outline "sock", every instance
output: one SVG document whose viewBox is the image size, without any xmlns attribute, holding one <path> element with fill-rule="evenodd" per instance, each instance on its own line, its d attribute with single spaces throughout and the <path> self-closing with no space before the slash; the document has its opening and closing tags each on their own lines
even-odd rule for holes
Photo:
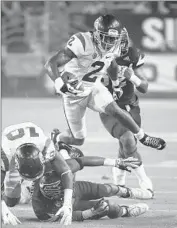
<svg viewBox="0 0 177 228">
<path fill-rule="evenodd" d="M 143 130 L 144 129 L 140 129 L 138 133 L 136 134 L 134 134 L 137 139 L 140 140 L 144 137 L 145 134 Z"/>
<path fill-rule="evenodd" d="M 126 171 L 124 170 L 118 169 L 120 168 L 113 167 L 112 169 L 113 179 L 113 183 L 117 185 L 125 185 Z"/>
<path fill-rule="evenodd" d="M 84 220 L 91 218 L 93 216 L 94 216 L 93 210 L 91 209 L 86 210 L 82 211 L 82 216 Z"/>
<path fill-rule="evenodd" d="M 133 170 L 138 179 L 140 187 L 143 189 L 148 189 L 152 190 L 153 188 L 152 183 L 150 179 L 146 174 L 145 171 L 143 163 L 142 165 L 141 165 L 137 168 Z"/>
<path fill-rule="evenodd" d="M 122 209 L 122 216 L 121 217 L 125 216 L 127 213 L 127 208 L 123 206 L 121 207 Z"/>
<path fill-rule="evenodd" d="M 59 142 L 61 141 L 60 138 L 61 133 L 59 133 L 56 137 L 56 141 Z"/>
</svg>

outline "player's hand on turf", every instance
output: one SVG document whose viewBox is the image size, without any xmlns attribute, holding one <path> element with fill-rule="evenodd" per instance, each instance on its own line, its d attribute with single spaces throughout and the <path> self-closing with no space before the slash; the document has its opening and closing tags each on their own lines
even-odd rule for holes
<svg viewBox="0 0 177 228">
<path fill-rule="evenodd" d="M 61 218 L 60 224 L 67 225 L 71 225 L 72 221 L 72 206 L 64 205 L 58 210 L 58 212 L 54 215 Z"/>
<path fill-rule="evenodd" d="M 1 217 L 2 221 L 2 224 L 7 225 L 14 225 L 21 224 L 21 223 L 17 217 L 11 212 L 5 203 L 6 202 L 2 202 L 2 209 L 1 207 L 2 213 L 1 211 L 2 219 Z"/>
<path fill-rule="evenodd" d="M 124 77 L 129 80 L 130 80 L 131 76 L 134 74 L 134 70 L 132 69 L 132 65 L 134 64 L 130 64 L 129 67 L 127 67 L 124 71 Z"/>
<path fill-rule="evenodd" d="M 130 157 L 125 159 L 118 158 L 120 159 L 116 159 L 116 167 L 121 169 L 123 170 L 127 170 L 125 171 L 131 172 L 131 169 L 134 169 L 139 167 L 140 163 L 140 161 L 136 158 Z"/>
</svg>

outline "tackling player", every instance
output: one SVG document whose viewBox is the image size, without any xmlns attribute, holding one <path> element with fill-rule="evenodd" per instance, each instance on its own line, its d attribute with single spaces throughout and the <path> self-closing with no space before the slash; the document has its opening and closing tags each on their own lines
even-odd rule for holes
<svg viewBox="0 0 177 228">
<path fill-rule="evenodd" d="M 64 189 L 64 202 L 60 212 L 63 216 L 62 221 L 64 225 L 71 224 L 72 218 L 72 204 L 73 182 L 73 176 L 71 171 L 69 167 L 62 156 L 58 153 L 57 153 L 54 145 L 51 139 L 46 136 L 41 128 L 34 124 L 29 122 L 13 125 L 6 127 L 2 134 L 1 163 L 1 186 L 3 186 L 6 173 L 7 171 L 7 177 L 9 174 L 8 170 L 14 170 L 15 165 L 21 177 L 28 180 L 33 181 L 39 179 L 44 173 L 46 163 L 50 163 L 52 168 L 61 179 L 62 184 Z M 21 222 L 13 215 L 6 205 L 13 206 L 18 203 L 20 196 L 20 183 L 17 181 L 21 178 L 13 179 L 13 175 L 11 175 L 12 180 L 7 178 L 7 185 L 5 182 L 5 198 L 1 200 L 2 208 L 2 220 L 4 224 L 10 224 L 15 225 Z"/>
<path fill-rule="evenodd" d="M 107 216 L 111 218 L 124 217 L 128 217 L 137 216 L 144 213 L 148 210 L 148 206 L 145 204 L 136 204 L 128 206 L 120 206 L 116 203 L 112 203 L 108 200 L 100 199 L 106 197 L 116 196 L 126 198 L 147 199 L 151 193 L 146 190 L 136 189 L 118 186 L 113 184 L 100 184 L 84 181 L 77 181 L 74 183 L 73 204 L 73 221 L 82 221 L 88 219 L 92 219 Z M 63 190 L 60 178 L 53 172 L 50 166 L 47 167 L 46 172 L 43 177 L 38 180 L 34 183 L 32 198 L 32 203 L 33 209 L 37 217 L 41 220 L 53 221 L 57 221 L 60 217 L 57 212 L 63 203 Z M 127 158 L 129 159 L 112 159 L 90 156 L 85 157 L 79 157 L 66 160 L 73 173 L 76 172 L 86 166 L 110 166 L 121 167 L 124 169 L 134 168 L 137 167 L 138 163 L 135 159 Z M 61 143 L 59 147 L 61 149 L 66 149 L 70 154 L 70 150 L 77 150 L 79 149 Z"/>
<path fill-rule="evenodd" d="M 135 92 L 135 88 L 142 93 L 146 93 L 148 89 L 148 83 L 147 79 L 143 76 L 143 72 L 140 67 L 144 64 L 144 54 L 134 47 L 129 45 L 129 38 L 127 32 L 126 35 L 122 40 L 122 49 L 120 57 L 117 58 L 115 66 L 110 67 L 109 72 L 110 74 L 115 75 L 113 71 L 115 70 L 114 67 L 118 69 L 118 83 L 116 89 L 118 90 L 112 90 L 112 83 L 108 76 L 104 78 L 104 84 L 112 94 L 116 93 L 115 99 L 118 106 L 129 113 L 137 124 L 141 127 L 141 120 L 139 103 L 139 99 Z M 110 134 L 115 138 L 119 139 L 119 157 L 123 158 L 132 157 L 138 158 L 141 164 L 137 169 L 133 169 L 137 177 L 141 188 L 149 189 L 153 192 L 153 187 L 150 178 L 146 175 L 142 161 L 141 155 L 137 152 L 137 141 L 131 131 L 130 131 L 122 125 L 120 121 L 104 113 L 100 113 L 100 117 L 103 124 Z M 117 168 L 113 168 L 113 179 L 115 184 L 125 185 L 125 180 L 126 172 Z"/>
<path fill-rule="evenodd" d="M 165 140 L 158 138 L 149 136 L 142 131 L 132 118 L 132 117 L 119 107 L 114 100 L 111 94 L 108 90 L 101 82 L 102 77 L 107 73 L 107 70 L 113 60 L 120 56 L 121 48 L 121 41 L 123 36 L 126 31 L 118 20 L 113 15 L 105 15 L 99 17 L 94 24 L 94 31 L 74 34 L 69 40 L 63 49 L 49 59 L 45 66 L 49 75 L 55 82 L 55 88 L 58 93 L 62 93 L 65 115 L 69 126 L 69 130 L 59 134 L 56 138 L 57 141 L 62 141 L 68 144 L 82 145 L 86 136 L 85 115 L 87 107 L 95 111 L 108 114 L 122 123 L 122 125 L 130 130 L 142 144 L 161 150 L 165 147 Z M 112 78 L 113 89 L 116 89 L 117 83 L 117 79 Z"/>
</svg>

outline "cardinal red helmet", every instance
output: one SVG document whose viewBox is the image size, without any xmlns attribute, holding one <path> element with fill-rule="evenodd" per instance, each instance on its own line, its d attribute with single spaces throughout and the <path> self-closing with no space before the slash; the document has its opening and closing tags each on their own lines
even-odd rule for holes
<svg viewBox="0 0 177 228">
<path fill-rule="evenodd" d="M 101 16 L 95 20 L 94 24 L 94 28 L 95 30 L 93 34 L 94 34 L 94 38 L 100 50 L 104 52 L 107 51 L 113 50 L 120 44 L 121 38 L 121 34 L 123 27 L 120 21 L 116 19 L 113 15 L 103 15 L 105 16 Z"/>
</svg>

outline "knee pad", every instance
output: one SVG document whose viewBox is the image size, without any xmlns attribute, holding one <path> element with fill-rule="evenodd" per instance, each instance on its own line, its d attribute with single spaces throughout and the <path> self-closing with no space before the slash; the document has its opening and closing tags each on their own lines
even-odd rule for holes
<svg viewBox="0 0 177 228">
<path fill-rule="evenodd" d="M 113 202 L 107 201 L 109 206 L 109 211 L 107 216 L 111 219 L 114 219 L 122 216 L 122 210 L 121 205 L 120 207 L 117 203 Z"/>
<path fill-rule="evenodd" d="M 3 199 L 4 199 L 8 207 L 13 207 L 19 203 L 20 199 L 20 197 L 18 198 L 11 198 L 7 196 L 4 195 Z"/>
</svg>

